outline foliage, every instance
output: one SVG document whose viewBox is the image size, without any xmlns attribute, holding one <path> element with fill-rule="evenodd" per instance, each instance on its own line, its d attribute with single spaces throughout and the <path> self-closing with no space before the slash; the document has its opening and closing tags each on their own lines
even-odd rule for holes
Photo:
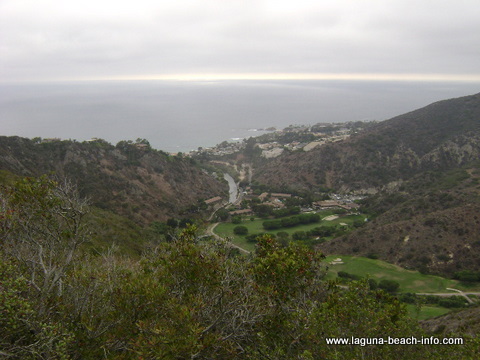
<svg viewBox="0 0 480 360">
<path fill-rule="evenodd" d="M 380 280 L 378 284 L 378 288 L 386 291 L 390 293 L 396 293 L 400 285 L 399 283 L 393 280 L 383 279 L 381 280 Z"/>
<path fill-rule="evenodd" d="M 467 270 L 463 270 L 465 271 L 460 271 L 455 273 L 453 278 L 465 282 L 475 282 L 480 281 L 480 272 L 473 271 Z"/>
<path fill-rule="evenodd" d="M 79 197 L 75 187 L 66 181 L 60 183 L 44 176 L 40 178 L 27 178 L 20 180 L 10 187 L 4 187 L 1 192 L 3 203 L 1 216 L 2 222 L 2 233 L 4 238 L 6 250 L 19 260 L 28 272 L 29 283 L 38 293 L 42 297 L 50 297 L 53 293 L 62 294 L 64 277 L 73 260 L 78 247 L 88 238 L 81 220 L 88 211 L 87 202 Z"/>
<path fill-rule="evenodd" d="M 273 207 L 269 205 L 263 204 L 256 204 L 252 205 L 252 210 L 257 216 L 262 217 L 267 217 L 273 214 Z"/>
<path fill-rule="evenodd" d="M 236 226 L 233 230 L 235 235 L 247 235 L 248 233 L 248 228 L 245 226 L 239 225 L 240 226 Z"/>
<path fill-rule="evenodd" d="M 238 224 L 242 223 L 242 219 L 241 216 L 233 216 L 231 220 L 232 223 L 234 224 Z"/>
<path fill-rule="evenodd" d="M 1 351 L 13 358 L 29 359 L 212 359 L 219 358 L 242 359 L 376 359 L 380 358 L 397 359 L 449 357 L 459 359 L 474 358 L 479 342 L 473 339 L 461 347 L 410 346 L 408 352 L 400 352 L 395 345 L 347 347 L 343 345 L 326 345 L 326 337 L 400 337 L 423 336 L 424 332 L 406 316 L 406 309 L 399 301 L 382 291 L 372 291 L 367 281 L 351 282 L 347 290 L 323 279 L 327 270 L 322 253 L 294 243 L 282 247 L 269 235 L 258 237 L 255 254 L 241 256 L 223 240 L 199 240 L 194 227 L 189 226 L 166 242 L 162 242 L 146 251 L 140 260 L 115 255 L 114 251 L 95 256 L 86 253 L 72 257 L 72 261 L 62 274 L 62 292 L 55 291 L 42 299 L 31 285 L 37 279 L 31 277 L 31 268 L 20 258 L 11 264 L 7 253 L 0 251 L 0 299 Z M 34 214 L 36 226 L 51 224 L 50 230 L 60 233 L 65 224 L 57 219 L 54 211 L 63 200 L 56 197 L 56 185 L 44 179 L 39 183 L 28 183 L 18 194 L 30 189 L 32 200 L 19 196 L 25 206 L 15 210 Z M 20 242 L 35 236 L 35 228 L 22 227 L 24 220 L 3 206 L 2 235 Z M 16 204 L 13 198 L 2 198 L 4 204 Z M 51 236 L 41 240 L 56 243 Z"/>
<path fill-rule="evenodd" d="M 360 276 L 343 271 L 338 271 L 337 276 L 344 279 L 355 280 L 360 280 L 361 278 Z"/>
<path fill-rule="evenodd" d="M 227 220 L 229 216 L 229 211 L 224 208 L 220 208 L 215 214 L 217 221 L 225 221 Z"/>
</svg>

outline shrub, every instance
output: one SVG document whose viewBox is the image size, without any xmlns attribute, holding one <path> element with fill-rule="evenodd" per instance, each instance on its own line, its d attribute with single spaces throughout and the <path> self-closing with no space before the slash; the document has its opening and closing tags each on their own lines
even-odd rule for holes
<svg viewBox="0 0 480 360">
<path fill-rule="evenodd" d="M 398 282 L 392 280 L 384 279 L 379 282 L 378 287 L 379 288 L 386 291 L 387 292 L 391 293 L 395 293 L 398 289 L 400 285 Z"/>
<path fill-rule="evenodd" d="M 451 296 L 453 297 L 440 299 L 438 302 L 438 306 L 439 305 L 446 308 L 461 308 L 466 306 L 466 301 L 463 297 L 459 296 Z"/>
<path fill-rule="evenodd" d="M 242 221 L 241 217 L 239 216 L 233 216 L 231 222 L 234 224 L 240 224 Z"/>
<path fill-rule="evenodd" d="M 236 226 L 233 230 L 234 234 L 239 235 L 247 235 L 248 233 L 248 228 L 246 226 L 240 225 L 238 226 Z"/>
<path fill-rule="evenodd" d="M 306 240 L 308 237 L 305 231 L 297 231 L 292 234 L 292 239 L 295 240 Z"/>
<path fill-rule="evenodd" d="M 343 271 L 338 271 L 340 272 L 337 272 L 338 277 L 345 279 L 354 280 L 360 280 L 361 278 L 360 276 Z"/>
<path fill-rule="evenodd" d="M 480 280 L 480 273 L 468 270 L 463 270 L 465 271 L 460 271 L 455 273 L 453 278 L 464 282 L 475 282 Z"/>
<path fill-rule="evenodd" d="M 266 230 L 273 230 L 278 229 L 282 227 L 281 221 L 279 220 L 267 220 L 262 223 L 263 228 Z"/>
</svg>

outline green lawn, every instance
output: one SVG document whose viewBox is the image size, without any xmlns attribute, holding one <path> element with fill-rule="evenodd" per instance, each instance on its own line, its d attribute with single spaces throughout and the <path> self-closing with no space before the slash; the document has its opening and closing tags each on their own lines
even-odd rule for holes
<svg viewBox="0 0 480 360">
<path fill-rule="evenodd" d="M 262 225 L 266 219 L 257 218 L 253 221 L 248 219 L 243 221 L 241 224 L 233 224 L 229 222 L 221 223 L 215 228 L 214 232 L 221 237 L 230 239 L 235 244 L 249 251 L 253 251 L 255 247 L 254 243 L 248 242 L 245 238 L 245 236 L 234 235 L 233 230 L 236 226 L 241 225 L 248 227 L 248 234 L 261 233 L 267 232 Z M 268 232 L 275 234 L 279 232 L 286 232 L 290 235 L 297 231 L 307 231 L 320 226 L 334 226 L 343 223 L 350 227 L 351 227 L 354 221 L 359 220 L 363 221 L 366 217 L 366 215 L 347 215 L 331 221 L 322 221 L 315 223 L 303 225 L 298 225 L 293 227 L 274 230 Z M 323 211 L 317 213 L 323 218 L 333 214 L 335 214 L 331 211 Z"/>
<path fill-rule="evenodd" d="M 249 231 L 249 234 L 255 233 L 259 233 L 264 231 L 260 221 L 245 221 L 240 224 L 225 223 L 221 223 L 216 226 L 214 230 L 215 234 L 228 239 L 238 246 L 246 250 L 250 251 L 254 251 L 256 245 L 247 241 L 244 236 L 235 235 L 233 232 L 233 228 L 239 225 L 243 225 L 247 227 Z"/>
<path fill-rule="evenodd" d="M 408 292 L 433 293 L 450 292 L 445 288 L 454 288 L 465 291 L 480 291 L 480 285 L 472 286 L 468 287 L 458 281 L 444 278 L 438 276 L 421 274 L 417 271 L 407 270 L 400 267 L 383 261 L 361 257 L 347 256 L 340 255 L 336 256 L 328 256 L 326 260 L 328 263 L 337 258 L 341 258 L 344 264 L 329 265 L 330 269 L 327 278 L 331 279 L 335 278 L 338 271 L 343 271 L 360 276 L 369 276 L 376 280 L 387 279 L 397 281 L 400 285 L 399 292 Z"/>
<path fill-rule="evenodd" d="M 463 291 L 480 292 L 480 284 L 466 285 L 454 280 L 443 278 L 438 276 L 421 274 L 417 271 L 407 270 L 400 267 L 381 260 L 368 258 L 342 255 L 334 255 L 326 257 L 326 263 L 330 264 L 326 279 L 336 279 L 338 271 L 343 271 L 360 276 L 367 276 L 378 281 L 383 279 L 387 279 L 397 281 L 400 285 L 399 292 L 426 293 L 437 293 L 450 292 L 445 288 L 455 288 Z M 319 226 L 333 226 L 342 223 L 351 226 L 355 220 L 361 220 L 365 219 L 366 215 L 349 215 L 330 221 L 322 221 L 318 223 L 304 225 L 300 225 L 290 228 L 283 228 L 271 232 L 275 234 L 280 231 L 284 231 L 291 234 L 297 231 L 307 231 Z M 233 228 L 240 224 L 224 223 L 220 223 L 214 230 L 216 234 L 224 238 L 228 238 L 237 245 L 249 251 L 253 251 L 255 247 L 254 243 L 248 242 L 244 236 L 233 235 Z M 422 320 L 431 318 L 442 315 L 452 310 L 434 306 L 422 306 L 418 314 L 415 305 L 406 304 L 409 316 L 418 320 Z M 240 223 L 248 228 L 249 234 L 265 232 L 262 225 L 265 219 L 255 219 L 254 221 L 246 220 Z M 337 258 L 341 258 L 343 263 L 333 265 L 329 263 Z M 331 215 L 331 212 L 321 212 L 321 218 Z"/>
<path fill-rule="evenodd" d="M 360 276 L 369 276 L 376 280 L 387 279 L 397 281 L 400 285 L 399 292 L 421 292 L 425 293 L 450 292 L 445 288 L 454 288 L 465 291 L 476 291 L 480 292 L 480 285 L 468 286 L 458 281 L 431 275 L 425 275 L 415 271 L 407 270 L 392 264 L 380 260 L 361 257 L 337 255 L 327 256 L 326 262 L 330 263 L 334 258 L 342 258 L 343 264 L 330 265 L 330 269 L 326 279 L 331 279 L 335 278 L 338 271 L 343 271 Z M 321 221 L 317 223 L 297 226 L 289 228 L 284 228 L 273 231 L 276 235 L 279 231 L 284 231 L 291 234 L 297 231 L 306 231 L 319 226 L 332 226 L 344 223 L 350 226 L 356 220 L 365 218 L 365 215 L 351 215 L 342 217 L 332 221 Z M 255 247 L 254 243 L 248 242 L 244 236 L 233 235 L 233 228 L 239 224 L 225 223 L 220 223 L 214 230 L 216 234 L 224 238 L 228 238 L 237 245 L 249 251 L 253 251 Z M 262 225 L 265 219 L 255 219 L 254 221 L 246 220 L 241 224 L 248 228 L 249 234 L 265 232 Z M 320 212 L 322 218 L 332 214 L 331 212 Z"/>
<path fill-rule="evenodd" d="M 400 285 L 399 292 L 426 293 L 447 293 L 452 292 L 445 288 L 454 288 L 465 291 L 480 292 L 480 284 L 466 286 L 458 281 L 444 278 L 438 276 L 421 274 L 417 271 L 407 270 L 395 265 L 379 260 L 360 257 L 338 255 L 340 256 L 329 256 L 325 259 L 329 264 L 333 259 L 341 258 L 344 263 L 342 264 L 329 265 L 329 270 L 326 279 L 335 279 L 338 271 L 343 271 L 361 276 L 367 276 L 378 281 L 382 279 L 388 279 L 397 281 Z M 419 313 L 417 313 L 416 305 L 406 304 L 409 316 L 418 320 L 423 320 L 442 315 L 451 311 L 452 309 L 434 306 L 423 305 Z"/>
<path fill-rule="evenodd" d="M 411 304 L 407 304 L 406 307 L 407 307 L 408 315 L 413 318 L 417 320 L 424 320 L 432 318 L 443 315 L 451 311 L 452 309 L 443 308 L 441 307 L 429 306 L 425 306 L 425 305 L 421 307 L 420 312 L 417 312 L 417 310 L 416 306 Z"/>
</svg>

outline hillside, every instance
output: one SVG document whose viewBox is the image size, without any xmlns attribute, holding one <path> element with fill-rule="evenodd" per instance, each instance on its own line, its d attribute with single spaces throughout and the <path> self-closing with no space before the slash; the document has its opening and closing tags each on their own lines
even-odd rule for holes
<svg viewBox="0 0 480 360">
<path fill-rule="evenodd" d="M 327 253 L 371 256 L 373 255 L 406 268 L 415 269 L 428 273 L 433 273 L 451 276 L 456 272 L 466 270 L 480 271 L 480 164 L 476 163 L 465 168 L 446 172 L 431 172 L 420 175 L 404 183 L 398 191 L 380 193 L 365 200 L 362 205 L 362 210 L 373 215 L 373 219 L 358 230 L 345 236 L 322 244 L 320 248 Z"/>
<path fill-rule="evenodd" d="M 21 176 L 38 176 L 42 174 L 53 172 L 60 176 L 65 176 L 77 183 L 82 196 L 88 197 L 94 206 L 112 211 L 120 215 L 126 216 L 138 223 L 144 225 L 154 221 L 165 221 L 168 217 L 193 216 L 201 201 L 216 196 L 226 196 L 227 186 L 204 172 L 191 161 L 178 156 L 174 156 L 152 149 L 147 142 L 134 143 L 123 141 L 114 146 L 102 140 L 80 143 L 72 141 L 49 141 L 33 140 L 17 137 L 0 137 L 0 170 L 6 170 Z"/>
<path fill-rule="evenodd" d="M 326 145 L 309 152 L 294 152 L 276 159 L 257 171 L 255 180 L 275 188 L 306 189 L 313 191 L 327 187 L 342 193 L 355 190 L 372 194 L 362 204 L 361 210 L 371 215 L 372 220 L 358 230 L 347 235 L 322 244 L 319 248 L 328 254 L 341 254 L 374 256 L 406 268 L 450 276 L 459 271 L 467 270 L 480 271 L 480 165 L 478 161 L 480 153 L 480 94 L 438 102 L 416 111 L 379 123 L 363 132 L 344 141 Z"/>
<path fill-rule="evenodd" d="M 465 334 L 471 336 L 476 336 L 480 331 L 480 307 L 476 306 L 470 308 L 452 312 L 442 316 L 427 320 L 422 321 L 419 325 L 427 331 L 438 335 L 461 334 Z"/>
<path fill-rule="evenodd" d="M 305 189 L 314 190 L 319 187 L 326 187 L 341 191 L 377 189 L 390 183 L 408 179 L 414 175 L 427 170 L 443 170 L 462 165 L 479 158 L 480 152 L 480 94 L 437 102 L 426 107 L 377 124 L 369 129 L 346 140 L 320 147 L 308 152 L 293 152 L 276 158 L 254 173 L 254 181 L 276 188 Z"/>
</svg>

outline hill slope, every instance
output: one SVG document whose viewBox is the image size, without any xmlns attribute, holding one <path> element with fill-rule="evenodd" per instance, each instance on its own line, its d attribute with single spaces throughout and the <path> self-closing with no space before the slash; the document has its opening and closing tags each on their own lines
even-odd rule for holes
<svg viewBox="0 0 480 360">
<path fill-rule="evenodd" d="M 6 170 L 20 176 L 37 176 L 45 173 L 54 172 L 59 175 L 68 177 L 77 183 L 82 195 L 90 198 L 94 205 L 128 217 L 141 224 L 147 224 L 154 220 L 163 221 L 170 217 L 176 217 L 189 211 L 194 211 L 199 201 L 218 195 L 226 195 L 227 186 L 206 174 L 189 160 L 171 156 L 165 153 L 151 149 L 147 144 L 134 144 L 127 142 L 120 142 L 116 147 L 101 140 L 88 143 L 81 143 L 70 141 L 41 142 L 18 137 L 0 137 L 0 170 Z"/>
<path fill-rule="evenodd" d="M 276 159 L 257 172 L 257 181 L 279 188 L 317 189 L 324 186 L 341 191 L 359 190 L 363 191 L 372 190 L 377 194 L 368 198 L 362 205 L 362 210 L 372 215 L 374 219 L 360 229 L 348 235 L 323 244 L 319 247 L 328 254 L 373 255 L 404 267 L 450 276 L 458 271 L 467 270 L 480 271 L 480 148 L 480 94 L 438 102 L 426 107 L 381 123 L 345 141 L 325 146 L 307 153 L 297 152 Z"/>
<path fill-rule="evenodd" d="M 322 244 L 320 249 L 330 254 L 345 254 L 369 256 L 373 254 L 385 260 L 407 268 L 450 276 L 459 271 L 466 270 L 480 271 L 480 164 L 476 162 L 467 167 L 446 172 L 430 172 L 419 175 L 403 184 L 397 191 L 382 192 L 365 200 L 362 205 L 362 210 L 373 215 L 373 220 L 358 230 L 346 236 Z"/>
<path fill-rule="evenodd" d="M 389 183 L 407 179 L 426 170 L 443 169 L 460 166 L 478 158 L 480 154 L 480 94 L 438 102 L 421 109 L 384 121 L 362 133 L 340 142 L 323 146 L 306 153 L 298 152 L 281 156 L 272 161 L 254 174 L 255 181 L 277 188 L 292 188 L 313 190 L 319 186 L 332 188 L 338 191 L 363 190 L 382 187 Z"/>
</svg>

